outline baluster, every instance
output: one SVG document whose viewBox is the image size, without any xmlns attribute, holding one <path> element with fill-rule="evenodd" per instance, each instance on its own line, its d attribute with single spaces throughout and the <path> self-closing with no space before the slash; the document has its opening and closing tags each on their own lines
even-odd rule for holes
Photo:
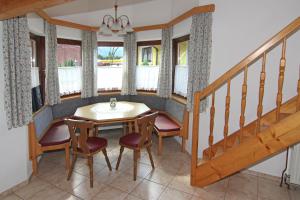
<svg viewBox="0 0 300 200">
<path fill-rule="evenodd" d="M 224 150 L 225 152 L 227 148 L 227 144 L 228 128 L 229 117 L 230 107 L 230 86 L 231 80 L 229 79 L 227 83 L 227 93 L 225 107 L 225 117 L 224 134 Z"/>
<path fill-rule="evenodd" d="M 263 109 L 263 100 L 264 94 L 265 80 L 266 76 L 265 71 L 266 57 L 266 53 L 263 54 L 262 64 L 262 68 L 260 76 L 260 81 L 259 96 L 259 100 L 257 110 L 257 116 L 256 129 L 255 134 L 258 134 L 260 132 L 261 120 Z"/>
<path fill-rule="evenodd" d="M 215 92 L 213 92 L 212 95 L 212 103 L 210 111 L 210 128 L 209 143 L 210 151 L 209 155 L 209 159 L 211 159 L 213 156 L 212 148 L 213 142 L 213 134 L 214 124 L 215 108 L 214 103 L 215 105 Z"/>
<path fill-rule="evenodd" d="M 299 76 L 297 90 L 298 95 L 297 98 L 297 107 L 296 108 L 298 112 L 300 109 L 300 64 L 299 66 Z"/>
<path fill-rule="evenodd" d="M 284 78 L 284 76 L 286 61 L 285 55 L 286 51 L 286 38 L 283 39 L 282 50 L 282 55 L 280 61 L 280 66 L 278 82 L 278 90 L 276 103 L 277 107 L 276 112 L 276 120 L 279 120 L 280 116 L 280 112 L 282 101 L 282 93 Z"/>
<path fill-rule="evenodd" d="M 242 141 L 244 125 L 245 123 L 245 111 L 246 105 L 247 89 L 247 80 L 248 66 L 246 66 L 244 70 L 244 81 L 242 87 L 242 92 L 241 107 L 240 124 L 240 136 L 239 134 L 240 138 L 240 142 Z"/>
</svg>

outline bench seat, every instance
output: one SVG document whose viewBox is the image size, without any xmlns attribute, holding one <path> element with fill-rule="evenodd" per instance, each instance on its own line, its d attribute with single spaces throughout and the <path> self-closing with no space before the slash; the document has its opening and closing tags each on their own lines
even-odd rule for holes
<svg viewBox="0 0 300 200">
<path fill-rule="evenodd" d="M 69 132 L 68 127 L 64 122 L 65 121 L 60 121 L 53 123 L 49 129 L 47 130 L 43 136 L 39 141 L 42 147 L 45 146 L 51 146 L 63 144 L 70 142 L 70 136 Z"/>
<path fill-rule="evenodd" d="M 167 115 L 163 113 L 159 113 L 155 121 L 155 128 L 159 131 L 163 131 L 167 132 L 174 131 L 179 131 L 181 128 L 181 126 Z"/>
</svg>

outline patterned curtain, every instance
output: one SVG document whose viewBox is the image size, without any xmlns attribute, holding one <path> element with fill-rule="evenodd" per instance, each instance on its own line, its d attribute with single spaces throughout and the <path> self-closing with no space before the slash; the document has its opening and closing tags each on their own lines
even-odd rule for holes
<svg viewBox="0 0 300 200">
<path fill-rule="evenodd" d="M 20 127 L 29 123 L 32 118 L 32 108 L 31 85 L 31 62 L 30 58 L 31 54 L 30 41 L 28 25 L 26 17 L 18 17 L 10 19 L 3 21 L 3 38 L 0 38 L 3 42 L 3 50 L 4 72 L 4 79 L 5 89 L 4 94 L 6 117 L 8 129 Z"/>
<path fill-rule="evenodd" d="M 165 29 L 162 30 L 162 40 L 161 44 L 162 52 L 161 61 L 161 65 L 159 71 L 159 77 L 158 81 L 157 94 L 161 97 L 165 98 L 169 98 L 171 96 L 172 90 L 172 75 L 171 56 L 171 50 L 172 30 L 173 32 L 172 26 L 171 28 Z"/>
<path fill-rule="evenodd" d="M 56 61 L 57 55 L 57 38 L 56 25 L 50 24 L 46 21 L 45 22 L 46 44 L 46 76 L 45 91 L 46 89 L 45 96 L 45 103 L 51 105 L 57 104 L 61 102 L 60 98 L 59 85 L 58 72 L 57 59 Z"/>
<path fill-rule="evenodd" d="M 191 28 L 189 45 L 188 56 L 188 66 L 189 66 L 187 99 L 187 107 L 188 111 L 192 111 L 193 107 L 193 96 L 195 92 L 204 89 L 208 85 L 211 63 L 211 58 L 212 36 L 212 13 L 202 13 L 192 17 L 192 24 Z M 201 100 L 200 108 L 200 112 L 206 111 L 207 105 L 207 99 Z"/>
<path fill-rule="evenodd" d="M 88 31 L 82 31 L 82 84 L 81 97 L 84 98 L 92 97 L 97 95 L 97 43 L 97 39 L 96 32 Z"/>
<path fill-rule="evenodd" d="M 137 46 L 136 41 L 136 37 L 135 33 L 127 33 L 125 37 L 124 38 L 124 58 L 123 70 L 122 85 L 121 94 L 124 95 L 135 95 L 137 94 L 136 89 L 136 51 Z"/>
</svg>

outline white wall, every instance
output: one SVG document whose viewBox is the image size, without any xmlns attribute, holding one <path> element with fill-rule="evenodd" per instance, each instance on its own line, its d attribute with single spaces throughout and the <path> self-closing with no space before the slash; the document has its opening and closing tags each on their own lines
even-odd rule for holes
<svg viewBox="0 0 300 200">
<path fill-rule="evenodd" d="M 299 16 L 300 2 L 297 0 L 275 1 L 271 0 L 255 0 L 251 1 L 229 0 L 225 1 L 219 0 L 200 0 L 198 4 L 203 5 L 214 3 L 216 6 L 216 10 L 213 15 L 213 36 L 212 59 L 210 78 L 210 82 L 212 82 L 257 48 L 264 42 L 297 17 Z M 288 40 L 287 49 L 287 66 L 284 87 L 284 100 L 288 99 L 296 94 L 296 90 L 300 61 L 298 53 L 300 49 L 300 33 L 299 33 Z M 279 66 L 280 53 L 280 48 L 276 48 L 269 53 L 267 57 L 267 74 L 264 101 L 264 113 L 275 107 L 277 88 L 277 81 Z M 256 117 L 256 111 L 258 100 L 259 74 L 261 67 L 261 59 L 249 67 L 248 82 L 248 90 L 246 114 L 246 122 L 253 121 Z M 241 75 L 233 80 L 231 84 L 231 99 L 229 128 L 229 132 L 233 132 L 239 128 L 240 105 L 242 80 L 243 76 Z M 216 102 L 215 131 L 214 130 L 215 142 L 223 138 L 224 116 L 226 89 L 224 87 L 216 93 Z M 285 154 L 280 154 L 249 169 L 276 176 L 280 176 L 284 166 L 285 158 Z M 206 113 L 201 114 L 200 119 L 199 155 L 208 146 L 209 122 L 209 108 Z"/>
<path fill-rule="evenodd" d="M 27 127 L 25 126 L 20 128 L 8 130 L 6 123 L 6 116 L 4 108 L 4 72 L 3 53 L 2 48 L 0 48 L 0 91 L 2 95 L 0 99 L 0 125 L 1 129 L 0 136 L 0 151 L 2 156 L 0 160 L 0 193 L 24 181 L 28 178 L 31 173 L 31 168 L 30 163 L 28 159 L 28 148 Z M 2 32 L 3 24 L 0 20 L 0 46 L 2 47 L 3 38 L 2 40 Z"/>
</svg>

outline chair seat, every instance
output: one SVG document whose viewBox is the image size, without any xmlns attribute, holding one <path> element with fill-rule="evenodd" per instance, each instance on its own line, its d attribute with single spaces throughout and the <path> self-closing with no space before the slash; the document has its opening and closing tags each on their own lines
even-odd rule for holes
<svg viewBox="0 0 300 200">
<path fill-rule="evenodd" d="M 176 122 L 166 115 L 161 113 L 160 112 L 156 118 L 155 123 L 155 128 L 159 131 L 167 132 L 172 131 L 179 131 L 180 129 L 180 127 Z"/>
<path fill-rule="evenodd" d="M 87 141 L 87 145 L 90 152 L 91 153 L 95 152 L 105 147 L 107 147 L 107 139 L 99 137 L 88 137 Z M 78 151 L 82 152 L 82 149 L 78 148 Z"/>
<path fill-rule="evenodd" d="M 130 133 L 126 135 L 121 137 L 118 144 L 127 146 L 132 147 L 138 147 L 139 143 L 141 139 L 141 135 L 138 133 Z M 146 141 L 145 143 L 147 143 Z"/>
<path fill-rule="evenodd" d="M 50 146 L 62 144 L 66 143 L 70 141 L 70 136 L 68 127 L 63 121 L 59 121 L 51 125 L 51 126 L 43 136 L 40 140 L 39 142 L 41 145 L 42 146 Z"/>
</svg>

